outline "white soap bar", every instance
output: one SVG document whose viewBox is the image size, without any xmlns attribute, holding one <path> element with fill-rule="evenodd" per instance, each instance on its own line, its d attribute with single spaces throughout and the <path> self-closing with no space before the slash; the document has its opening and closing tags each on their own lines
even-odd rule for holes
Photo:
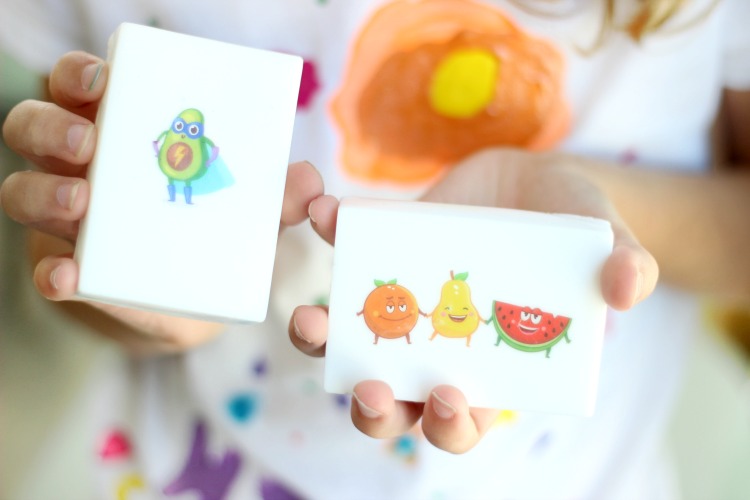
<svg viewBox="0 0 750 500">
<path fill-rule="evenodd" d="M 344 199 L 338 212 L 324 385 L 329 392 L 350 393 L 357 382 L 373 379 L 388 382 L 398 400 L 425 401 L 436 384 L 451 384 L 462 390 L 471 406 L 590 416 L 594 409 L 607 308 L 600 291 L 600 271 L 614 244 L 610 223 L 599 219 L 491 208 L 412 202 Z"/>
<path fill-rule="evenodd" d="M 81 229 L 75 257 L 80 266 L 78 296 L 98 301 L 207 319 L 244 322 L 262 322 L 266 316 L 291 139 L 302 68 L 301 58 L 130 24 L 122 24 L 110 40 L 108 86 L 97 117 L 98 137 L 96 152 L 88 174 L 92 189 L 89 209 Z"/>
</svg>

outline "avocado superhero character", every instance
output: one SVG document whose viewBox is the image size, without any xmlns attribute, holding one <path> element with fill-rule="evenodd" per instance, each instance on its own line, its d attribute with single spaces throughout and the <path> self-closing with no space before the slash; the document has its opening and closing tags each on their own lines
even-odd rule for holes
<svg viewBox="0 0 750 500">
<path fill-rule="evenodd" d="M 157 139 L 152 143 L 158 158 L 159 167 L 168 179 L 168 192 L 170 201 L 175 201 L 176 195 L 175 181 L 184 183 L 183 193 L 187 204 L 192 204 L 193 189 L 191 183 L 199 179 L 205 175 L 209 166 L 218 157 L 219 149 L 209 138 L 204 136 L 204 116 L 199 110 L 190 108 L 183 111 L 174 119 L 170 129 L 161 133 Z"/>
</svg>

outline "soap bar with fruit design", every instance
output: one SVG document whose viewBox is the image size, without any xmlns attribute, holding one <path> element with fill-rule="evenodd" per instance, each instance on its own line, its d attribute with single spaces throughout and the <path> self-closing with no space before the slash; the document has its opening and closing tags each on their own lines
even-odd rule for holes
<svg viewBox="0 0 750 500">
<path fill-rule="evenodd" d="M 339 208 L 330 305 L 329 335 L 326 354 L 325 385 L 328 392 L 349 393 L 359 381 L 375 379 L 388 382 L 398 400 L 425 401 L 434 385 L 449 384 L 463 390 L 471 406 L 589 416 L 594 411 L 607 308 L 600 291 L 599 274 L 612 249 L 613 235 L 608 221 L 565 214 L 546 214 L 506 209 L 427 203 L 345 198 Z"/>
</svg>

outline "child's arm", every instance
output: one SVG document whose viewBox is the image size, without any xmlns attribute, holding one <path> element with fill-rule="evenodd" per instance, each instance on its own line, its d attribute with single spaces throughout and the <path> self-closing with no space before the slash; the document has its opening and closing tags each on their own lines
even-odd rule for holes
<svg viewBox="0 0 750 500">
<path fill-rule="evenodd" d="M 78 232 L 78 225 L 87 210 L 89 198 L 89 185 L 85 178 L 87 166 L 94 154 L 97 130 L 93 122 L 107 82 L 107 68 L 103 61 L 89 54 L 75 52 L 66 55 L 58 62 L 50 77 L 50 96 L 53 102 L 25 101 L 11 110 L 3 127 L 4 138 L 9 147 L 39 167 L 36 171 L 16 172 L 7 178 L 0 189 L 0 203 L 11 218 L 37 231 L 32 237 L 33 260 L 35 264 L 34 281 L 40 293 L 52 301 L 66 301 L 66 307 L 80 319 L 105 335 L 113 337 L 132 350 L 140 353 L 171 352 L 189 348 L 216 335 L 222 328 L 218 324 L 169 316 L 95 303 L 74 301 L 79 269 L 72 256 Z M 307 207 L 310 201 L 322 194 L 323 186 L 318 172 L 306 162 L 289 166 L 281 217 L 281 226 L 298 223 L 307 218 Z M 133 265 L 123 261 L 122 266 Z"/>
<path fill-rule="evenodd" d="M 615 247 L 602 272 L 601 285 L 605 301 L 615 309 L 626 310 L 647 297 L 655 287 L 661 266 L 666 280 L 702 291 L 717 291 L 750 298 L 750 260 L 746 257 L 750 242 L 750 176 L 748 172 L 717 173 L 709 175 L 690 175 L 617 166 L 563 154 L 541 154 L 495 148 L 476 155 L 453 169 L 424 198 L 430 201 L 508 207 L 549 212 L 567 212 L 604 218 L 611 221 L 615 235 Z M 436 387 L 426 404 L 395 401 L 389 386 L 379 381 L 365 381 L 355 387 L 351 414 L 355 426 L 369 436 L 382 438 L 401 435 L 421 419 L 425 436 L 438 447 L 456 453 L 467 451 L 479 441 L 495 419 L 497 412 L 469 407 L 458 388 L 446 386 Z M 328 322 L 327 311 L 320 307 L 300 306 L 295 311 L 290 324 L 290 337 L 299 350 L 314 356 L 324 356 Z M 338 201 L 325 195 L 315 200 L 309 208 L 314 227 L 323 238 L 334 244 Z M 738 144 L 750 144 L 750 137 L 744 134 Z M 743 114 L 742 123 L 750 124 L 749 112 Z"/>
</svg>

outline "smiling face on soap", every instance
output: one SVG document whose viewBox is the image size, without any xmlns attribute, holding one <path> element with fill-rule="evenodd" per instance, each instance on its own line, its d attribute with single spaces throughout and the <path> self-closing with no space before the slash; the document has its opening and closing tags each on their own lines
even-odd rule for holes
<svg viewBox="0 0 750 500">
<path fill-rule="evenodd" d="M 408 335 L 416 324 L 418 317 L 418 309 L 416 300 L 412 293 L 404 287 L 396 284 L 394 279 L 393 282 L 377 285 L 375 289 L 370 293 L 365 301 L 362 314 L 369 329 L 378 337 L 393 339 Z"/>
</svg>

